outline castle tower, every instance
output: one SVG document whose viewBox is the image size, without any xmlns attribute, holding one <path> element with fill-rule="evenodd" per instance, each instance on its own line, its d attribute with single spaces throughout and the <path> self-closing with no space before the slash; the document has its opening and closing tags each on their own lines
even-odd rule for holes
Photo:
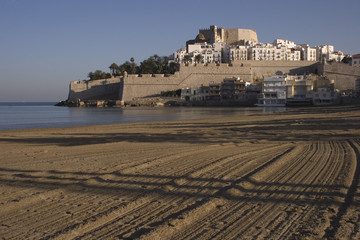
<svg viewBox="0 0 360 240">
<path fill-rule="evenodd" d="M 202 34 L 207 42 L 212 43 L 210 44 L 217 42 L 224 42 L 229 45 L 243 45 L 248 41 L 254 42 L 258 42 L 257 37 L 257 32 L 251 29 L 229 29 L 219 28 L 215 25 L 211 25 L 209 29 L 200 29 L 198 34 Z"/>
</svg>

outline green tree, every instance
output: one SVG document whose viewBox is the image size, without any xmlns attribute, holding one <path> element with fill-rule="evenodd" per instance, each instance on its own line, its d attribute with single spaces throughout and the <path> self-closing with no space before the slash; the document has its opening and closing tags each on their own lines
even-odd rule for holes
<svg viewBox="0 0 360 240">
<path fill-rule="evenodd" d="M 145 74 L 153 74 L 157 72 L 157 67 L 158 69 L 157 63 L 154 56 L 152 56 L 145 60 L 140 63 L 140 73 Z"/>
<path fill-rule="evenodd" d="M 170 60 L 169 57 L 165 57 L 163 58 L 164 60 L 164 65 L 167 66 L 168 65 Z"/>
<path fill-rule="evenodd" d="M 352 59 L 353 58 L 349 56 L 345 56 L 342 60 L 341 62 L 344 63 L 348 64 Z"/>
<path fill-rule="evenodd" d="M 109 67 L 110 71 L 112 72 L 113 76 L 115 76 L 119 68 L 119 67 L 116 63 L 112 63 Z"/>
<path fill-rule="evenodd" d="M 94 73 L 92 72 L 89 73 L 88 76 L 90 79 L 91 80 L 96 80 L 100 79 L 111 78 L 111 74 L 109 73 L 104 72 L 100 70 L 96 70 Z"/>
<path fill-rule="evenodd" d="M 131 62 L 130 65 L 129 73 L 134 74 L 138 73 L 137 72 L 137 66 L 133 57 L 131 57 L 130 62 Z"/>
<path fill-rule="evenodd" d="M 169 57 L 163 57 L 163 69 L 162 73 L 164 74 L 168 74 L 170 73 L 169 68 L 169 61 L 170 61 Z"/>
<path fill-rule="evenodd" d="M 184 57 L 185 64 L 189 64 L 190 61 L 191 63 L 191 59 L 192 59 L 190 55 L 186 54 Z"/>
<path fill-rule="evenodd" d="M 88 75 L 89 79 L 92 80 L 93 80 L 94 76 L 94 73 L 93 72 L 89 72 Z"/>
<path fill-rule="evenodd" d="M 164 67 L 162 58 L 157 55 L 154 55 L 154 58 L 156 62 L 157 67 L 156 68 L 155 73 L 159 74 L 162 73 L 163 73 L 163 71 Z"/>
<path fill-rule="evenodd" d="M 128 61 L 126 61 L 126 62 L 119 66 L 119 68 L 122 74 L 123 73 L 126 71 L 128 73 L 130 73 L 131 65 L 132 64 Z"/>
<path fill-rule="evenodd" d="M 179 71 L 179 64 L 175 62 L 171 62 L 169 65 L 168 70 L 169 74 L 173 74 L 177 71 Z"/>
<path fill-rule="evenodd" d="M 197 63 L 201 63 L 203 60 L 203 56 L 200 54 L 199 54 L 195 56 L 195 62 Z"/>
</svg>

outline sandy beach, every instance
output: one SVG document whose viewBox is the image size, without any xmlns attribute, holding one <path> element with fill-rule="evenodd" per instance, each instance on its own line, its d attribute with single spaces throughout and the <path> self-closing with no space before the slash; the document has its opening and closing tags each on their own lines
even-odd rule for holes
<svg viewBox="0 0 360 240">
<path fill-rule="evenodd" d="M 318 108 L 305 109 L 299 113 L 288 113 L 209 119 L 60 128 L 17 130 L 0 131 L 0 238 L 5 239 L 332 239 L 360 239 L 360 106 Z"/>
</svg>

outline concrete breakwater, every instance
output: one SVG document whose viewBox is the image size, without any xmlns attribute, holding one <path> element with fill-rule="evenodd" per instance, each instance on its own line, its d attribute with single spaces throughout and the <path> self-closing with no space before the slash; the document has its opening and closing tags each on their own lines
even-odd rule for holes
<svg viewBox="0 0 360 240">
<path fill-rule="evenodd" d="M 239 77 L 244 80 L 255 84 L 265 76 L 274 75 L 279 72 L 293 74 L 306 74 L 313 73 L 327 76 L 335 82 L 335 88 L 340 90 L 355 89 L 355 80 L 360 77 L 360 68 L 356 68 L 340 63 L 332 63 L 330 64 L 306 61 L 237 61 L 230 64 L 214 64 L 191 66 L 182 65 L 179 71 L 172 75 L 154 74 L 144 74 L 140 75 L 134 74 L 126 74 L 125 76 L 91 81 L 72 81 L 70 84 L 69 94 L 67 102 L 78 105 L 82 102 L 91 102 L 96 101 L 96 106 L 107 106 L 100 101 L 106 101 L 111 105 L 122 106 L 138 99 L 155 97 L 164 91 L 169 91 L 191 87 L 198 87 L 212 83 L 220 83 L 224 78 L 235 77 Z"/>
</svg>

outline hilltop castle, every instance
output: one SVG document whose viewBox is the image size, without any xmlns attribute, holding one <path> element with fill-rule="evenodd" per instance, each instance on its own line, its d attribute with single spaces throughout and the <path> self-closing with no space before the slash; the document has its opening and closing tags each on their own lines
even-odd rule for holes
<svg viewBox="0 0 360 240">
<path fill-rule="evenodd" d="M 219 28 L 214 25 L 207 29 L 200 29 L 198 34 L 195 39 L 186 42 L 186 48 L 178 49 L 173 55 L 173 60 L 178 63 L 192 64 L 203 63 L 229 63 L 241 60 L 272 61 L 334 61 L 339 62 L 346 56 L 340 51 L 335 51 L 333 45 L 324 45 L 312 47 L 307 44 L 298 44 L 288 40 L 276 39 L 271 43 L 259 43 L 256 31 L 249 29 L 231 29 Z"/>
<path fill-rule="evenodd" d="M 198 87 L 221 82 L 226 78 L 237 77 L 247 82 L 254 83 L 265 76 L 274 75 L 278 72 L 294 74 L 306 74 L 313 73 L 326 76 L 334 80 L 334 88 L 342 90 L 355 89 L 355 80 L 360 77 L 360 69 L 339 63 L 343 56 L 342 52 L 334 52 L 334 47 L 329 45 L 311 47 L 307 44 L 298 45 L 288 40 L 277 39 L 271 44 L 258 43 L 256 31 L 249 29 L 229 29 L 219 28 L 214 25 L 207 29 L 200 29 L 195 39 L 187 41 L 187 47 L 176 51 L 173 57 L 173 61 L 179 63 L 181 69 L 173 75 L 155 74 L 126 74 L 120 77 L 90 81 L 72 81 L 70 85 L 68 101 L 78 103 L 91 100 L 95 101 L 99 100 L 114 101 L 119 105 L 141 98 L 158 95 L 163 91 L 169 91 L 192 87 Z M 326 64 L 327 60 L 334 60 L 332 64 Z"/>
<path fill-rule="evenodd" d="M 186 43 L 192 44 L 190 43 L 195 43 L 206 42 L 212 44 L 218 42 L 222 42 L 228 45 L 245 45 L 246 42 L 251 42 L 258 43 L 257 34 L 255 30 L 249 29 L 229 29 L 219 28 L 215 25 L 211 25 L 209 29 L 200 29 L 198 34 L 194 40 L 190 40 Z"/>
</svg>

